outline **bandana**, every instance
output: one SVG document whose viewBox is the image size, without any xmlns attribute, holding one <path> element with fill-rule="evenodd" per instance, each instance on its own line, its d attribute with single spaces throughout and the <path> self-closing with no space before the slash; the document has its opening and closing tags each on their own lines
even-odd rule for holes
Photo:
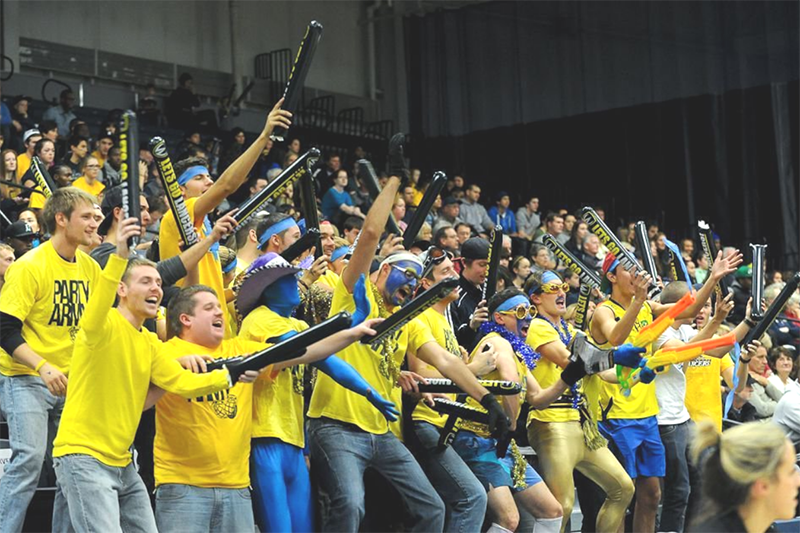
<svg viewBox="0 0 800 533">
<path fill-rule="evenodd" d="M 274 224 L 266 229 L 259 240 L 259 248 L 263 248 L 271 237 L 272 236 L 287 230 L 298 225 L 293 218 L 289 217 Z"/>
<path fill-rule="evenodd" d="M 178 179 L 178 183 L 180 186 L 184 186 L 192 179 L 198 175 L 203 174 L 208 174 L 209 172 L 207 168 L 201 165 L 197 165 L 189 168 L 181 174 L 181 175 Z"/>
</svg>

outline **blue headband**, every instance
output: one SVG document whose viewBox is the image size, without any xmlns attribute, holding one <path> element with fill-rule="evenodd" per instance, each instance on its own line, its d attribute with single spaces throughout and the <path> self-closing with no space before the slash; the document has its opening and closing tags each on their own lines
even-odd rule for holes
<svg viewBox="0 0 800 533">
<path fill-rule="evenodd" d="M 338 248 L 333 251 L 331 255 L 330 262 L 333 262 L 345 255 L 350 251 L 350 245 L 346 245 Z"/>
<path fill-rule="evenodd" d="M 496 312 L 509 311 L 516 308 L 520 305 L 530 306 L 530 301 L 525 296 L 521 295 L 517 295 L 505 301 L 496 308 Z"/>
<path fill-rule="evenodd" d="M 180 186 L 184 186 L 192 179 L 198 175 L 203 174 L 208 174 L 209 170 L 205 167 L 201 165 L 193 166 L 182 173 L 178 179 L 178 183 Z"/>
<path fill-rule="evenodd" d="M 541 276 L 541 283 L 533 283 L 529 292 L 529 296 L 531 296 L 539 290 L 543 284 L 549 283 L 554 281 L 557 282 L 562 282 L 561 278 L 554 272 L 550 270 L 543 272 Z"/>
<path fill-rule="evenodd" d="M 237 265 L 238 259 L 234 257 L 234 259 L 226 266 L 222 269 L 222 274 L 226 274 L 232 271 Z"/>
<path fill-rule="evenodd" d="M 271 236 L 278 234 L 298 225 L 292 217 L 289 217 L 276 223 L 266 229 L 259 240 L 259 248 L 263 248 Z"/>
</svg>

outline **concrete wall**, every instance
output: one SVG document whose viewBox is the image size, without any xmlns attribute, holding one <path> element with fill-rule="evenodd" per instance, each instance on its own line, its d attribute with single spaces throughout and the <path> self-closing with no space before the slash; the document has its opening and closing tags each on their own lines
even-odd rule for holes
<svg viewBox="0 0 800 533">
<path fill-rule="evenodd" d="M 81 0 L 33 1 L 6 0 L 4 40 L 7 54 L 16 59 L 18 37 L 26 37 L 226 72 L 235 72 L 231 54 L 231 12 L 228 1 L 122 1 L 102 2 Z M 318 19 L 325 27 L 325 31 L 306 85 L 337 93 L 365 97 L 368 92 L 366 40 L 366 26 L 361 24 L 366 3 L 357 1 L 237 1 L 233 3 L 233 25 L 237 40 L 236 68 L 241 76 L 254 75 L 254 59 L 257 54 L 283 48 L 296 50 L 309 20 Z"/>
</svg>

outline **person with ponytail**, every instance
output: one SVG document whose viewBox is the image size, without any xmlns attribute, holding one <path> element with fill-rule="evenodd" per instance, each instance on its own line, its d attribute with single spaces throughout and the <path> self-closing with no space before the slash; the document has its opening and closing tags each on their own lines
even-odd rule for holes
<svg viewBox="0 0 800 533">
<path fill-rule="evenodd" d="M 690 526 L 689 531 L 696 533 L 726 532 L 761 533 L 776 530 L 771 526 L 774 521 L 794 518 L 800 484 L 800 473 L 795 464 L 795 451 L 793 445 L 780 428 L 775 425 L 755 422 L 743 424 L 719 434 L 712 421 L 699 424 L 692 451 L 695 461 L 703 458 L 702 473 L 703 498 L 705 507 L 701 513 L 698 522 Z"/>
</svg>

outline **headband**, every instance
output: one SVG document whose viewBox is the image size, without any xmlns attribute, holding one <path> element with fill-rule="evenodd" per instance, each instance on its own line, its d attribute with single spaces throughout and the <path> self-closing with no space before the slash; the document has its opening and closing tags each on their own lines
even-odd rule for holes
<svg viewBox="0 0 800 533">
<path fill-rule="evenodd" d="M 386 257 L 380 264 L 379 268 L 381 268 L 385 265 L 389 265 L 403 261 L 411 262 L 418 265 L 422 268 L 424 268 L 423 264 L 419 257 L 409 252 L 402 251 L 393 253 Z"/>
<path fill-rule="evenodd" d="M 346 245 L 338 248 L 333 251 L 331 255 L 330 262 L 333 262 L 346 255 L 350 250 L 350 245 Z"/>
<path fill-rule="evenodd" d="M 525 296 L 521 295 L 516 295 L 500 304 L 495 310 L 495 312 L 499 312 L 508 311 L 516 308 L 520 305 L 530 306 L 530 302 Z"/>
<path fill-rule="evenodd" d="M 238 260 L 235 256 L 234 259 L 226 266 L 222 269 L 222 274 L 226 274 L 232 271 L 237 265 Z"/>
<path fill-rule="evenodd" d="M 272 236 L 285 231 L 298 225 L 296 222 L 291 216 L 274 224 L 266 229 L 259 240 L 259 248 L 263 248 L 271 236 Z"/>
<path fill-rule="evenodd" d="M 542 272 L 541 279 L 541 283 L 533 283 L 529 292 L 529 296 L 531 296 L 535 293 L 540 290 L 543 285 L 552 282 L 559 282 L 564 281 L 556 273 L 550 270 Z"/>
<path fill-rule="evenodd" d="M 178 183 L 180 186 L 184 186 L 192 179 L 198 175 L 203 174 L 208 174 L 209 170 L 205 167 L 201 165 L 193 166 L 182 173 L 178 179 Z"/>
</svg>

